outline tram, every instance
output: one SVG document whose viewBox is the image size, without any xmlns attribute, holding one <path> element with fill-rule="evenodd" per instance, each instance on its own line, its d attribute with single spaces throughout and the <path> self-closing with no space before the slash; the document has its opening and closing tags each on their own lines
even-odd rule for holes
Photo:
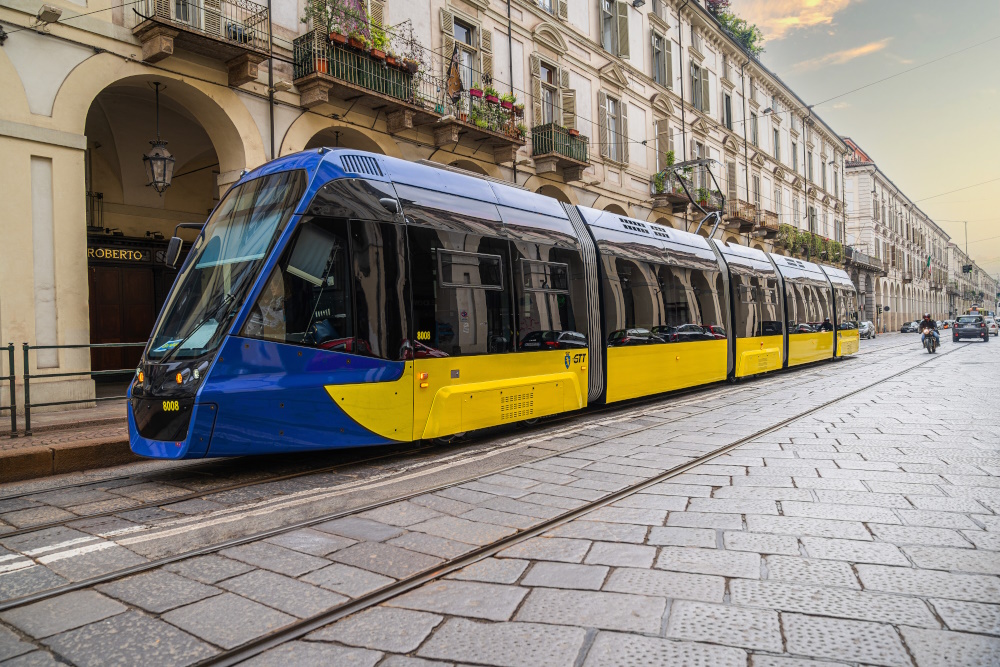
<svg viewBox="0 0 1000 667">
<path fill-rule="evenodd" d="M 494 426 L 842 357 L 858 351 L 855 291 L 847 274 L 838 269 L 775 255 L 595 209 L 571 205 L 509 185 L 444 168 L 345 149 L 317 149 L 280 158 L 244 175 L 226 194 L 200 232 L 163 307 L 129 389 L 129 430 L 132 451 L 145 457 L 175 459 L 305 451 L 442 438 Z"/>
</svg>

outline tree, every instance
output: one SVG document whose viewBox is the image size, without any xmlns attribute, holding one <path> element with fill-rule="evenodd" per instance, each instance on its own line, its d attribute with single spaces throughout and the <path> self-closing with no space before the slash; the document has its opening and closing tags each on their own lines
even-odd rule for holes
<svg viewBox="0 0 1000 667">
<path fill-rule="evenodd" d="M 729 0 L 707 0 L 707 7 L 723 27 L 753 55 L 758 56 L 764 52 L 764 36 L 757 26 L 748 22 L 729 10 L 730 4 Z"/>
</svg>

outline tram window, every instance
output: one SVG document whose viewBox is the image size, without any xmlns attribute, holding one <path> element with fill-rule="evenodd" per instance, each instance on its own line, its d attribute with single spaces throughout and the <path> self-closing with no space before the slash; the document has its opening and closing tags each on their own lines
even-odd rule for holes
<svg viewBox="0 0 1000 667">
<path fill-rule="evenodd" d="M 315 218 L 301 224 L 289 248 L 273 271 L 243 328 L 243 335 L 270 340 L 350 352 L 356 352 L 350 276 L 348 226 L 347 221 Z"/>
<path fill-rule="evenodd" d="M 408 358 L 408 349 L 404 342 L 408 338 L 409 294 L 406 267 L 406 247 L 405 228 L 396 224 L 359 221 L 351 221 L 351 253 L 353 261 L 357 330 L 357 353 L 393 360 Z"/>
<path fill-rule="evenodd" d="M 751 275 L 733 270 L 731 276 L 736 296 L 735 301 L 735 320 L 733 324 L 736 334 L 739 338 L 781 334 L 781 323 L 778 317 L 777 288 L 776 279 Z"/>
<path fill-rule="evenodd" d="M 653 264 L 617 258 L 606 258 L 606 270 L 609 274 L 612 267 L 618 280 L 609 280 L 605 286 L 605 303 L 606 325 L 609 332 L 609 345 L 632 344 L 620 342 L 636 340 L 635 336 L 613 334 L 634 330 L 648 330 L 650 335 L 645 338 L 645 343 L 665 343 L 703 341 L 725 338 L 719 298 L 722 293 L 722 278 L 718 272 L 684 267 Z"/>
<path fill-rule="evenodd" d="M 412 281 L 414 325 L 418 345 L 413 345 L 417 356 L 461 356 L 507 352 L 513 349 L 513 329 L 509 275 L 509 251 L 507 241 L 469 234 L 412 226 L 408 227 Z"/>
<path fill-rule="evenodd" d="M 843 330 L 853 330 L 859 328 L 855 319 L 857 310 L 856 299 L 854 291 L 849 289 L 837 289 L 838 317 L 837 315 L 838 329 Z"/>
<path fill-rule="evenodd" d="M 532 243 L 531 248 L 536 256 L 543 254 L 552 259 L 563 259 L 567 262 L 546 261 L 522 258 L 517 261 L 516 281 L 517 301 L 517 331 L 518 349 L 522 351 L 535 351 L 551 349 L 587 348 L 586 320 L 576 320 L 571 283 L 571 274 L 576 273 L 580 278 L 572 281 L 574 290 L 581 296 L 585 287 L 582 283 L 582 270 L 577 253 L 557 248 L 540 249 Z M 523 255 L 524 249 L 514 243 L 515 250 Z M 577 267 L 575 272 L 567 261 L 573 261 Z M 585 312 L 581 304 L 580 311 Z"/>
</svg>

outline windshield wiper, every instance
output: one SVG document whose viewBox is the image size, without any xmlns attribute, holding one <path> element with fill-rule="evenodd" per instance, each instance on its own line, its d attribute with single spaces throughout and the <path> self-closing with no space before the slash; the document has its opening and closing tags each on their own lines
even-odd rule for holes
<svg viewBox="0 0 1000 667">
<path fill-rule="evenodd" d="M 236 297 L 233 291 L 224 295 L 216 307 L 193 327 L 190 333 L 185 336 L 178 342 L 176 346 L 166 352 L 163 358 L 159 359 L 159 363 L 165 363 L 183 348 L 184 344 L 208 322 L 214 319 Z"/>
</svg>

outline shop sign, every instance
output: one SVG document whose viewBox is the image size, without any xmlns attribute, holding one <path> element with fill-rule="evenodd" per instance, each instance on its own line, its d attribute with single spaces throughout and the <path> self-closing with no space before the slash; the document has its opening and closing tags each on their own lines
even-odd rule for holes
<svg viewBox="0 0 1000 667">
<path fill-rule="evenodd" d="M 89 260 L 107 260 L 125 262 L 149 262 L 151 258 L 151 253 L 149 249 L 120 248 L 104 247 L 87 247 L 87 254 Z"/>
</svg>

